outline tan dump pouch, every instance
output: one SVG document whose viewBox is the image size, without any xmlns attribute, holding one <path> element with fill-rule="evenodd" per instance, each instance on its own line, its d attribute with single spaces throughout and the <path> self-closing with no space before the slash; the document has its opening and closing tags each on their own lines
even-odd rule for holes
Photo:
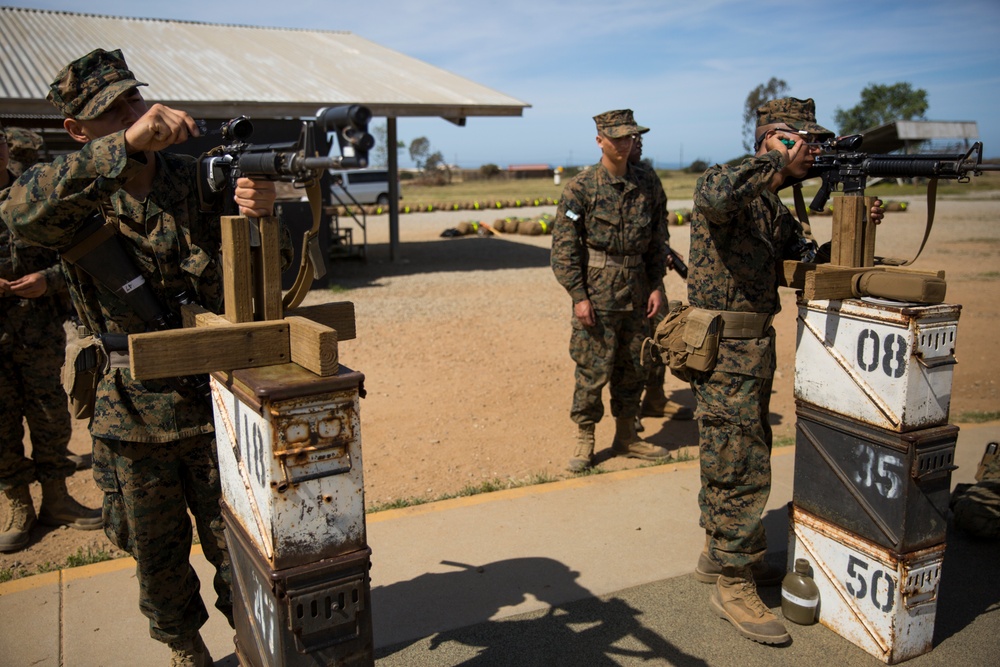
<svg viewBox="0 0 1000 667">
<path fill-rule="evenodd" d="M 686 345 L 688 353 L 686 365 L 690 369 L 703 372 L 713 370 L 718 355 L 721 324 L 721 315 L 717 312 L 709 311 L 696 308 L 691 308 L 687 316 L 683 334 L 683 339 Z"/>
<path fill-rule="evenodd" d="M 943 303 L 946 292 L 946 281 L 935 276 L 887 271 L 870 271 L 856 275 L 852 282 L 852 292 L 855 297 L 871 296 L 912 303 L 933 304 Z"/>
<path fill-rule="evenodd" d="M 80 336 L 67 341 L 66 358 L 62 371 L 62 381 L 63 387 L 69 397 L 70 411 L 74 419 L 89 419 L 93 414 L 97 385 L 107 362 L 106 354 L 99 340 L 94 336 Z"/>
</svg>

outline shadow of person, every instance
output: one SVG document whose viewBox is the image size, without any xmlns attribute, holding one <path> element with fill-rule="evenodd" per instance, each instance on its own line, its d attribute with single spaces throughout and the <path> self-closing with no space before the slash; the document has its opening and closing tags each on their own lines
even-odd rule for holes
<svg viewBox="0 0 1000 667">
<path fill-rule="evenodd" d="M 997 557 L 999 543 L 995 540 L 985 540 L 971 537 L 949 525 L 938 593 L 933 642 L 934 646 L 961 632 L 989 612 L 996 612 L 1000 604 L 1000 586 L 995 585 L 1000 578 L 1000 562 Z"/>
<path fill-rule="evenodd" d="M 409 626 L 397 641 L 375 651 L 378 659 L 403 651 L 417 640 L 431 635 L 429 650 L 443 650 L 444 645 L 451 644 L 449 664 L 478 665 L 615 665 L 620 663 L 611 656 L 645 659 L 671 657 L 673 664 L 702 665 L 640 622 L 640 612 L 619 599 L 600 600 L 576 582 L 579 574 L 556 560 L 541 557 L 510 559 L 477 566 L 443 562 L 461 568 L 454 572 L 422 575 L 411 580 L 372 589 L 375 638 L 386 637 L 380 630 L 394 617 Z M 525 602 L 533 598 L 546 607 L 510 620 L 491 620 L 501 609 Z M 462 654 L 461 662 L 455 664 L 453 657 Z"/>
</svg>

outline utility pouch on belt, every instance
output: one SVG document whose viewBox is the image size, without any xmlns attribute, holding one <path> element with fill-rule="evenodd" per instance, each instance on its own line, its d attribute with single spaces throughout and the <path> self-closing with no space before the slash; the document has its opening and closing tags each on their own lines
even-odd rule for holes
<svg viewBox="0 0 1000 667">
<path fill-rule="evenodd" d="M 907 302 L 929 304 L 943 303 L 946 291 L 946 281 L 936 276 L 884 271 L 868 271 L 855 276 L 852 282 L 852 292 L 855 297 L 872 296 Z"/>
<path fill-rule="evenodd" d="M 690 381 L 694 372 L 703 372 L 713 370 L 717 358 L 721 328 L 721 317 L 719 313 L 699 309 L 671 301 L 671 310 L 657 327 L 652 338 L 644 340 L 642 357 L 644 362 L 662 363 L 676 377 L 685 381 Z"/>
<path fill-rule="evenodd" d="M 67 342 L 65 363 L 62 370 L 62 380 L 63 386 L 70 400 L 70 411 L 75 419 L 89 419 L 93 414 L 97 385 L 105 369 L 107 362 L 107 356 L 101 343 L 96 336 L 88 335 L 85 330 L 81 330 L 81 335 Z"/>
<path fill-rule="evenodd" d="M 686 365 L 690 369 L 702 372 L 712 370 L 717 360 L 721 330 L 721 316 L 717 313 L 691 307 L 683 333 L 683 338 L 688 354 Z"/>
</svg>

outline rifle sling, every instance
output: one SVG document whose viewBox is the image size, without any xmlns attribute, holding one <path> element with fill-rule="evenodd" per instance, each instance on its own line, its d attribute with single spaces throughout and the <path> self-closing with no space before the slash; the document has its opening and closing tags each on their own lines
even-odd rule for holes
<svg viewBox="0 0 1000 667">
<path fill-rule="evenodd" d="M 299 270 L 293 285 L 283 298 L 283 308 L 287 310 L 297 307 L 302 301 L 310 289 L 313 279 L 314 266 L 312 255 L 309 250 L 310 241 L 319 233 L 321 222 L 321 200 L 320 179 L 315 176 L 306 188 L 307 197 L 310 204 L 313 220 L 312 228 L 305 232 L 301 252 L 301 260 Z"/>
<path fill-rule="evenodd" d="M 803 199 L 801 183 L 793 186 L 793 193 L 794 205 L 797 217 L 805 230 L 808 230 L 809 238 L 811 238 L 811 226 L 808 217 L 808 210 Z"/>
<path fill-rule="evenodd" d="M 931 232 L 935 213 L 936 200 L 937 178 L 933 178 L 928 182 L 927 199 L 927 221 L 923 238 L 919 249 L 915 257 L 911 260 L 907 261 L 895 258 L 881 258 L 880 263 L 889 266 L 905 266 L 912 265 L 919 257 L 923 250 Z"/>
</svg>

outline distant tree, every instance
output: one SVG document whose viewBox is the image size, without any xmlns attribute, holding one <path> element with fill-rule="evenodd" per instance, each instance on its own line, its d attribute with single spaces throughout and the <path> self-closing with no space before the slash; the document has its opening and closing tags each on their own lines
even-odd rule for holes
<svg viewBox="0 0 1000 667">
<path fill-rule="evenodd" d="M 685 170 L 689 173 L 703 173 L 708 169 L 709 165 L 708 161 L 699 158 L 693 161 Z"/>
<path fill-rule="evenodd" d="M 480 172 L 483 177 L 488 180 L 493 178 L 501 173 L 501 171 L 497 164 L 490 163 L 481 165 Z"/>
<path fill-rule="evenodd" d="M 426 159 L 430 151 L 430 145 L 429 140 L 425 137 L 419 137 L 411 141 L 409 148 L 409 154 L 411 159 L 419 170 L 424 170 Z"/>
<path fill-rule="evenodd" d="M 380 167 L 388 167 L 388 136 L 387 125 L 384 123 L 371 126 L 371 132 L 375 139 L 375 147 L 372 153 L 372 165 Z M 405 142 L 397 140 L 397 155 L 399 150 L 405 148 Z"/>
<path fill-rule="evenodd" d="M 861 102 L 848 110 L 837 108 L 834 117 L 841 135 L 856 134 L 868 129 L 898 120 L 923 120 L 928 107 L 927 92 L 923 89 L 914 89 L 910 83 L 902 82 L 890 85 L 870 84 L 861 91 Z"/>
<path fill-rule="evenodd" d="M 766 84 L 762 84 L 751 90 L 746 99 L 743 117 L 743 147 L 749 153 L 753 152 L 754 137 L 756 128 L 757 108 L 769 101 L 786 96 L 788 89 L 787 83 L 783 80 L 772 77 Z"/>
<path fill-rule="evenodd" d="M 451 182 L 451 171 L 445 160 L 443 155 L 439 150 L 426 157 L 423 170 L 426 179 L 435 184 L 440 185 Z"/>
</svg>

